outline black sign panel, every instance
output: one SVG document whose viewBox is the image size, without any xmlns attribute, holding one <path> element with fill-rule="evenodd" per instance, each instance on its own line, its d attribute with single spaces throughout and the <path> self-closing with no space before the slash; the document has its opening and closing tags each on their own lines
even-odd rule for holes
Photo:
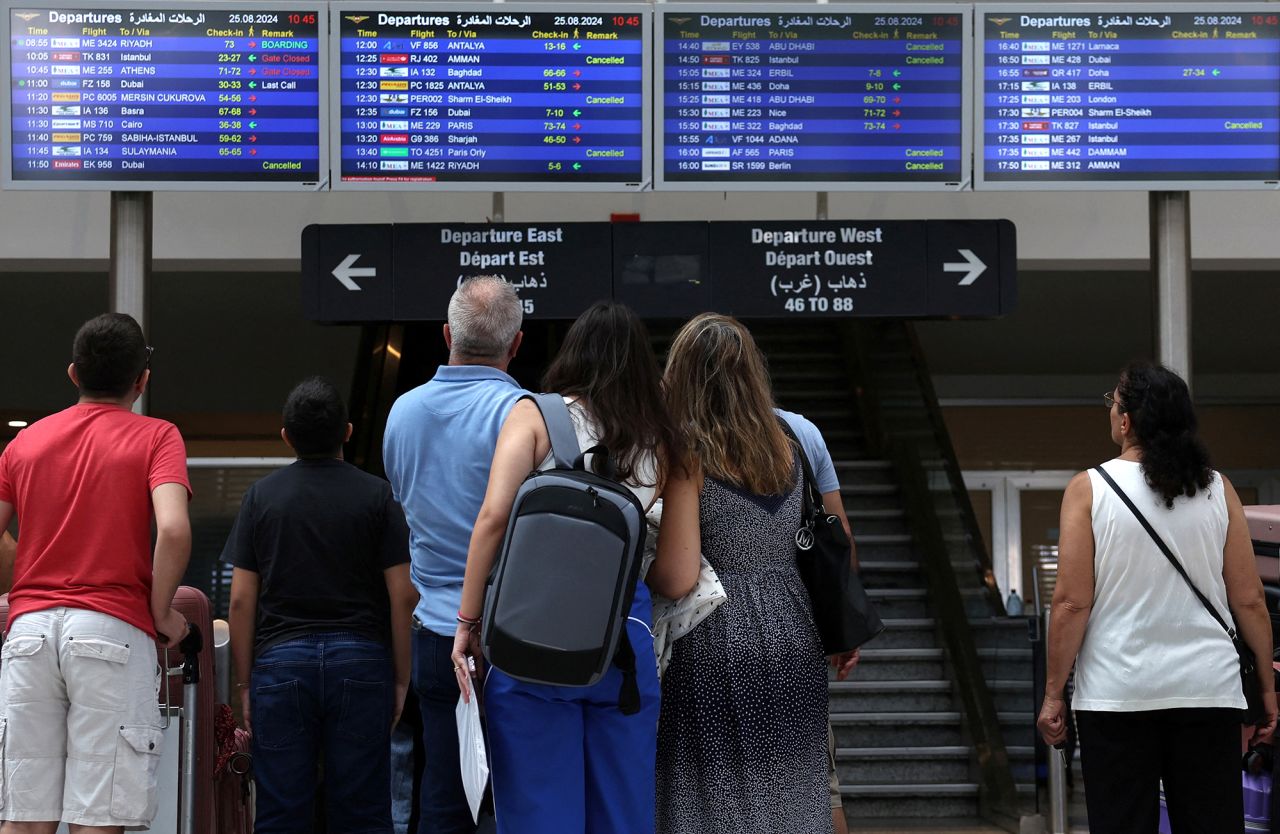
<svg viewBox="0 0 1280 834">
<path fill-rule="evenodd" d="M 644 318 L 687 318 L 712 308 L 710 273 L 709 224 L 705 222 L 618 223 L 613 229 L 613 298 L 628 305 Z"/>
<path fill-rule="evenodd" d="M 1013 282 L 1013 225 L 1005 221 L 819 221 L 811 222 L 740 222 L 711 224 L 713 308 L 742 317 L 842 316 L 879 317 L 990 316 L 1008 312 L 1002 292 L 1002 272 Z M 1001 246 L 1009 247 L 1007 259 Z"/>
<path fill-rule="evenodd" d="M 612 296 L 610 267 L 611 244 L 609 223 L 505 224 L 408 224 L 395 226 L 396 320 L 444 320 L 452 293 L 465 278 L 480 275 L 496 275 L 517 286 L 526 316 L 533 318 L 573 319 L 595 301 Z"/>
<path fill-rule="evenodd" d="M 391 253 L 394 226 L 388 225 L 309 225 L 302 233 L 302 263 L 305 313 L 309 319 L 320 321 L 386 321 L 394 318 L 394 296 Z"/>
<path fill-rule="evenodd" d="M 710 310 L 744 317 L 994 317 L 1012 312 L 1016 298 L 1016 231 L 1010 221 L 881 221 L 735 222 L 338 225 L 306 227 L 302 237 L 306 316 L 317 321 L 443 321 L 453 292 L 465 277 L 496 274 L 516 286 L 528 318 L 573 319 L 598 299 L 613 299 L 629 305 L 645 318 L 684 318 Z"/>
<path fill-rule="evenodd" d="M 1016 259 L 1014 255 L 1014 226 L 1009 221 L 927 221 L 928 282 L 927 311 L 930 316 L 990 316 L 993 310 L 1003 312 L 1012 309 Z"/>
<path fill-rule="evenodd" d="M 814 222 L 742 222 L 713 224 L 711 236 L 713 259 L 713 289 L 716 309 L 741 317 L 838 316 L 922 316 L 926 314 L 925 221 L 863 222 Z"/>
</svg>

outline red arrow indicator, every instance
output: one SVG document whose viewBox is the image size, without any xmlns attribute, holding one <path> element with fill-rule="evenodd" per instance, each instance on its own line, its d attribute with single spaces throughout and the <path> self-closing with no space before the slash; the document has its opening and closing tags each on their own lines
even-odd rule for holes
<svg viewBox="0 0 1280 834">
<path fill-rule="evenodd" d="M 575 69 L 572 73 L 574 77 L 581 77 L 583 71 Z"/>
<path fill-rule="evenodd" d="M 901 103 L 901 99 L 899 96 L 895 96 L 891 101 L 895 104 L 899 104 Z"/>
<path fill-rule="evenodd" d="M 256 108 L 252 108 L 248 111 L 250 116 L 256 116 L 258 111 L 257 112 Z"/>
<path fill-rule="evenodd" d="M 902 126 L 898 123 L 894 123 L 892 126 L 894 130 L 900 130 Z"/>
<path fill-rule="evenodd" d="M 250 68 L 249 73 L 249 75 L 253 76 L 256 75 L 256 68 Z"/>
<path fill-rule="evenodd" d="M 580 130 L 582 129 L 582 125 L 580 123 L 576 123 L 571 127 L 575 130 Z"/>
<path fill-rule="evenodd" d="M 575 82 L 572 86 L 573 91 L 577 91 L 581 90 L 581 84 Z"/>
<path fill-rule="evenodd" d="M 249 152 L 251 156 L 256 156 L 257 153 L 256 148 L 251 148 Z"/>
<path fill-rule="evenodd" d="M 251 94 L 249 97 L 249 101 L 252 102 L 256 102 L 257 100 L 256 95 Z"/>
<path fill-rule="evenodd" d="M 256 48 L 257 45 L 256 42 L 251 40 L 248 44 L 249 48 Z"/>
<path fill-rule="evenodd" d="M 257 139 L 256 135 L 252 135 L 249 137 L 249 141 L 252 142 L 256 143 Z M 895 127 L 897 127 L 896 124 Z"/>
<path fill-rule="evenodd" d="M 580 144 L 582 140 L 580 136 L 574 136 L 571 141 L 575 144 Z"/>
<path fill-rule="evenodd" d="M 892 115 L 896 118 L 900 117 L 901 115 L 901 111 L 897 109 L 896 109 L 892 111 Z"/>
</svg>

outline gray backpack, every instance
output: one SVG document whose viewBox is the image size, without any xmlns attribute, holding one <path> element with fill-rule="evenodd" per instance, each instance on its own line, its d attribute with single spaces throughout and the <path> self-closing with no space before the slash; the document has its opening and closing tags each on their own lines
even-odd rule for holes
<svg viewBox="0 0 1280 834">
<path fill-rule="evenodd" d="M 597 683 L 614 663 L 624 674 L 618 705 L 625 715 L 639 711 L 634 655 L 626 628 L 641 564 L 646 528 L 643 508 L 631 490 L 617 481 L 605 447 L 598 445 L 582 452 L 565 401 L 555 393 L 530 397 L 539 408 L 550 436 L 554 468 L 529 474 L 517 492 L 497 562 L 489 578 L 481 634 L 483 652 L 490 663 L 513 678 L 541 684 L 584 687 Z M 586 469 L 583 458 L 593 454 L 592 471 Z"/>
</svg>

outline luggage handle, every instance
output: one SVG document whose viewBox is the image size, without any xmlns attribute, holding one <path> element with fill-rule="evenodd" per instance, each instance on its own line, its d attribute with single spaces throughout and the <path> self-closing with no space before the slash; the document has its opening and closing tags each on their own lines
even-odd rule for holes
<svg viewBox="0 0 1280 834">
<path fill-rule="evenodd" d="M 171 665 L 168 647 L 164 651 L 163 676 L 163 690 L 164 722 L 161 729 L 168 729 L 171 722 L 169 709 L 173 707 L 172 700 L 171 678 L 182 674 L 184 685 L 198 684 L 200 680 L 199 655 L 203 648 L 203 637 L 199 627 L 189 622 L 188 634 L 179 643 L 178 648 L 184 655 L 180 666 Z"/>
</svg>

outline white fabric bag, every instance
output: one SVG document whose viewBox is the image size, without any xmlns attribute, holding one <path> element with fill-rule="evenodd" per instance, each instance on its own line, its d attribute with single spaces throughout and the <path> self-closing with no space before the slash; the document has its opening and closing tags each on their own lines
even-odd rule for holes
<svg viewBox="0 0 1280 834">
<path fill-rule="evenodd" d="M 658 666 L 658 675 L 662 675 L 670 661 L 674 641 L 686 635 L 727 600 L 727 594 L 716 573 L 704 556 L 700 556 L 700 571 L 695 587 L 685 596 L 675 601 L 656 594 L 652 594 L 654 650 Z M 657 537 L 662 515 L 662 501 L 658 499 L 645 516 L 648 528 L 642 573 L 646 573 L 656 554 Z"/>
<path fill-rule="evenodd" d="M 490 773 L 479 713 L 478 694 L 473 686 L 469 704 L 460 695 L 455 712 L 457 724 L 462 782 L 474 821 L 478 822 L 478 814 Z"/>
</svg>

